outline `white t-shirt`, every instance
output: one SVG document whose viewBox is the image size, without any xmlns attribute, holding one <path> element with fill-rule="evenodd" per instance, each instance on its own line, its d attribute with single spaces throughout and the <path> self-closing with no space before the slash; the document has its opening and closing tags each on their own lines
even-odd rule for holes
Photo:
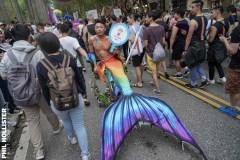
<svg viewBox="0 0 240 160">
<path fill-rule="evenodd" d="M 209 19 L 211 20 L 208 20 L 208 23 L 206 29 L 206 35 L 210 34 L 209 33 L 210 27 L 217 21 L 213 19 Z"/>
<path fill-rule="evenodd" d="M 77 51 L 75 51 L 79 48 L 81 48 L 77 39 L 69 36 L 65 36 L 67 37 L 63 37 L 59 39 L 60 41 L 61 46 L 62 44 L 63 49 L 66 49 L 70 54 L 71 52 L 72 56 L 76 58 L 77 56 Z M 77 66 L 80 67 L 81 67 L 81 65 L 78 59 L 77 62 Z"/>
<path fill-rule="evenodd" d="M 61 36 L 61 35 L 56 27 L 53 31 L 53 32 L 59 39 Z"/>
<path fill-rule="evenodd" d="M 77 27 L 79 28 L 79 33 L 77 34 L 82 35 L 82 31 L 84 26 L 85 25 L 81 24 Z"/>
</svg>

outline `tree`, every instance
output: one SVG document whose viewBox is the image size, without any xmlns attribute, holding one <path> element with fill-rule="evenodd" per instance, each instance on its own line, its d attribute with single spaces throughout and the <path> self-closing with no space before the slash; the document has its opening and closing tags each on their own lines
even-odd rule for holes
<svg viewBox="0 0 240 160">
<path fill-rule="evenodd" d="M 17 0 L 11 0 L 12 5 L 16 16 L 18 21 L 21 23 L 23 23 L 23 20 L 20 8 Z"/>
<path fill-rule="evenodd" d="M 0 0 L 0 8 L 2 17 L 1 15 L 1 17 L 4 21 L 8 23 L 9 22 L 10 22 L 9 16 L 5 5 L 3 0 Z"/>
</svg>

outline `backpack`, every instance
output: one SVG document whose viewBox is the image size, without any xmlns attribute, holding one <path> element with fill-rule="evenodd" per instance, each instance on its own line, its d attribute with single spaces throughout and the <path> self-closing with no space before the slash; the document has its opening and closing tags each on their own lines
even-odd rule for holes
<svg viewBox="0 0 240 160">
<path fill-rule="evenodd" d="M 64 57 L 62 64 L 59 64 L 60 68 L 58 68 L 54 67 L 50 61 L 46 58 L 42 59 L 40 62 L 47 70 L 48 71 L 48 75 L 49 81 L 47 85 L 49 87 L 51 98 L 56 109 L 60 111 L 63 111 L 71 109 L 77 107 L 79 104 L 79 100 L 78 93 L 75 81 L 75 74 L 71 67 L 69 66 L 70 62 L 70 56 L 63 53 Z"/>
<path fill-rule="evenodd" d="M 153 31 L 150 29 L 153 34 L 155 41 L 156 42 L 157 42 L 154 48 L 153 54 L 153 58 L 152 58 L 154 62 L 156 62 L 163 61 L 165 58 L 165 54 L 166 56 L 164 48 L 162 47 L 161 43 L 156 41 Z"/>
<path fill-rule="evenodd" d="M 137 39 L 136 44 L 132 52 L 131 56 L 140 55 L 143 51 L 143 46 L 140 36 L 140 34 Z M 142 26 L 141 26 L 139 31 L 137 33 L 134 27 L 132 26 L 134 33 L 135 31 L 135 37 L 138 33 L 139 35 L 142 28 Z M 128 53 L 130 53 L 130 49 L 132 48 L 132 45 L 130 41 L 129 42 Z M 136 41 L 136 36 L 135 39 Z"/>
<path fill-rule="evenodd" d="M 39 50 L 37 48 L 29 53 L 27 53 L 25 57 L 23 62 L 18 62 L 18 61 L 11 50 L 7 52 L 9 58 L 12 64 L 8 66 L 8 74 L 7 78 L 9 91 L 13 98 L 14 102 L 15 105 L 20 106 L 30 106 L 36 104 L 38 101 L 40 93 L 40 89 L 38 81 L 36 72 L 33 65 L 30 62 L 35 53 Z"/>
</svg>

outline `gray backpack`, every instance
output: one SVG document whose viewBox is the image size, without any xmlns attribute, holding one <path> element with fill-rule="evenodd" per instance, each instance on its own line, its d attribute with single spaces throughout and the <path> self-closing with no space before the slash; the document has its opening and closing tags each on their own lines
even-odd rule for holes
<svg viewBox="0 0 240 160">
<path fill-rule="evenodd" d="M 9 58 L 11 62 L 11 64 L 9 65 L 7 78 L 9 91 L 13 98 L 15 105 L 20 106 L 30 106 L 35 104 L 39 101 L 38 100 L 40 93 L 40 88 L 38 82 L 37 76 L 34 67 L 30 62 L 33 56 L 38 50 L 37 48 L 29 53 L 27 53 L 25 57 L 23 62 L 18 62 L 18 61 L 11 50 L 7 52 Z"/>
</svg>

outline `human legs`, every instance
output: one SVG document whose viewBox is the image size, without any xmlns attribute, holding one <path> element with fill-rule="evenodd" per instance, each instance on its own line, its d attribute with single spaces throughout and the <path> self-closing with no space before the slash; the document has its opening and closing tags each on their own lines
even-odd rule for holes
<svg viewBox="0 0 240 160">
<path fill-rule="evenodd" d="M 212 80 L 210 81 L 214 80 L 215 69 L 214 66 L 215 68 L 215 63 L 213 62 L 208 62 L 209 72 L 209 80 Z"/>
<path fill-rule="evenodd" d="M 221 64 L 217 62 L 216 61 L 215 65 L 218 71 L 219 75 L 220 79 L 221 78 L 225 77 L 225 75 Z"/>
<path fill-rule="evenodd" d="M 197 84 L 197 66 L 193 66 L 195 67 L 191 67 L 190 70 L 190 71 L 191 85 L 194 86 L 198 85 Z"/>
<path fill-rule="evenodd" d="M 39 98 L 37 106 L 40 108 L 47 118 L 47 119 L 51 125 L 53 130 L 55 131 L 59 129 L 59 120 L 57 116 L 53 111 L 46 101 L 43 95 L 41 94 Z"/>
<path fill-rule="evenodd" d="M 240 72 L 236 72 L 235 70 L 229 68 L 228 71 L 227 81 L 225 87 L 225 92 L 229 94 L 230 94 L 230 99 L 231 107 L 232 107 L 239 110 L 239 108 L 237 108 L 238 103 L 240 100 Z"/>
<path fill-rule="evenodd" d="M 34 153 L 36 153 L 38 151 L 43 149 L 43 139 L 42 132 L 40 126 L 40 110 L 38 106 L 36 105 L 32 105 L 34 106 L 29 106 L 23 107 L 23 109 L 25 113 L 27 121 L 29 125 L 29 127 L 30 139 L 33 145 L 34 149 Z"/>
<path fill-rule="evenodd" d="M 2 91 L 3 96 L 5 101 L 8 102 L 9 112 L 10 113 L 14 113 L 15 108 L 16 110 L 16 105 L 15 105 L 11 95 L 8 89 L 8 84 L 6 80 L 2 80 L 1 78 L 0 83 L 0 87 Z"/>
<path fill-rule="evenodd" d="M 84 123 L 84 108 L 83 99 L 81 95 L 79 95 L 79 106 L 69 111 L 69 115 L 71 119 L 72 125 L 77 137 L 81 150 L 81 156 L 87 155 L 89 154 L 88 147 L 88 141 L 87 132 Z"/>
<path fill-rule="evenodd" d="M 84 76 L 82 71 L 82 67 L 78 67 L 81 75 L 80 77 L 82 78 L 81 81 L 82 81 L 84 85 L 82 89 L 83 89 L 84 93 L 84 95 L 83 96 L 85 105 L 90 105 L 90 102 L 87 98 L 86 85 Z"/>
<path fill-rule="evenodd" d="M 207 80 L 205 73 L 205 72 L 202 67 L 201 64 L 198 64 L 197 67 L 197 72 L 200 77 L 201 77 L 201 81 L 204 82 Z"/>
</svg>

